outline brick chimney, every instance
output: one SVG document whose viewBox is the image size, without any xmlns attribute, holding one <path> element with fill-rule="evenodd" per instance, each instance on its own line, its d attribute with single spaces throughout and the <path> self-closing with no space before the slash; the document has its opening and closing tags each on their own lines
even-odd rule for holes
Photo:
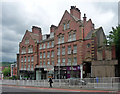
<svg viewBox="0 0 120 94">
<path fill-rule="evenodd" d="M 87 19 L 86 14 L 84 14 L 83 21 L 84 25 L 86 22 L 86 17 Z"/>
<path fill-rule="evenodd" d="M 51 25 L 50 29 L 50 33 L 55 32 L 55 31 L 57 28 L 57 26 L 53 25 Z"/>
<path fill-rule="evenodd" d="M 32 32 L 35 34 L 39 35 L 39 41 L 42 40 L 42 33 L 41 28 L 36 26 L 32 26 Z"/>
<path fill-rule="evenodd" d="M 71 14 L 75 17 L 76 17 L 81 20 L 81 13 L 79 9 L 77 8 L 75 7 L 77 6 L 71 6 L 70 13 Z"/>
<path fill-rule="evenodd" d="M 41 28 L 36 26 L 32 26 L 32 32 L 36 34 L 38 34 L 42 33 L 41 30 Z"/>
</svg>

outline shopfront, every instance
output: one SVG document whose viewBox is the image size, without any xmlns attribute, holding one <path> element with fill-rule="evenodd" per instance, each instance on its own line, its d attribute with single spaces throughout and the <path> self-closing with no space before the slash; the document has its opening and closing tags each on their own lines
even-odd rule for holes
<svg viewBox="0 0 120 94">
<path fill-rule="evenodd" d="M 60 79 L 58 78 L 63 79 L 76 78 L 80 78 L 80 66 L 71 66 L 73 67 L 69 66 L 55 66 L 54 69 L 54 78 L 56 79 Z"/>
</svg>

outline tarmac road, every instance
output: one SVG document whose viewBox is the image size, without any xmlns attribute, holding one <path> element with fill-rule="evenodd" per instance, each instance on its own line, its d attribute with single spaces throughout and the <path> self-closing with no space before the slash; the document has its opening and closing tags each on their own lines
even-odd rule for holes
<svg viewBox="0 0 120 94">
<path fill-rule="evenodd" d="M 118 94 L 120 93 L 110 92 L 98 91 L 100 92 L 96 91 L 97 92 L 93 91 L 93 92 L 89 90 L 84 91 L 86 90 L 82 91 L 84 90 L 77 90 L 69 89 L 65 89 L 51 88 L 47 88 L 33 87 L 25 87 L 19 86 L 21 87 L 17 86 L 2 86 L 2 94 L 77 94 L 75 93 L 80 94 Z"/>
</svg>

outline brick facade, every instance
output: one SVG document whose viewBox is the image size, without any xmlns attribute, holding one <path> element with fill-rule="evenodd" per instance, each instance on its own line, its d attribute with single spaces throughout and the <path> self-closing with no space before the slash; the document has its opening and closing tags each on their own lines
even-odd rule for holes
<svg viewBox="0 0 120 94">
<path fill-rule="evenodd" d="M 69 78 L 71 77 L 71 73 L 73 70 L 73 72 L 72 76 L 76 78 L 80 78 L 80 65 L 84 65 L 83 69 L 83 73 L 84 77 L 88 77 L 87 73 L 91 74 L 90 73 L 91 68 L 91 62 L 92 60 L 96 60 L 98 56 L 97 55 L 98 51 L 98 46 L 104 46 L 104 44 L 100 41 L 106 39 L 103 31 L 102 27 L 95 29 L 91 19 L 87 20 L 86 14 L 85 13 L 83 19 L 81 19 L 81 13 L 79 9 L 74 6 L 71 6 L 70 13 L 66 10 L 64 13 L 58 26 L 52 25 L 51 24 L 50 30 L 50 34 L 48 34 L 42 35 L 41 28 L 34 26 L 32 28 L 32 32 L 31 32 L 27 30 L 19 46 L 19 63 L 20 79 L 24 78 L 30 74 L 28 78 L 33 79 L 37 79 L 37 80 L 41 79 L 45 79 L 49 77 L 49 73 L 50 74 L 55 78 L 59 78 L 58 76 L 63 79 L 64 78 Z M 102 56 L 104 57 L 105 51 L 104 51 Z M 111 53 L 115 54 L 114 51 Z M 58 75 L 59 73 L 60 71 L 60 75 Z M 116 56 L 112 57 L 115 58 L 115 57 Z"/>
</svg>

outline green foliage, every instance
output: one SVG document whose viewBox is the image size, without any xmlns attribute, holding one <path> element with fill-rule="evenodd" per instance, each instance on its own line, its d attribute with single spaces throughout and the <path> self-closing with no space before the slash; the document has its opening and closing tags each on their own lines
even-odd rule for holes
<svg viewBox="0 0 120 94">
<path fill-rule="evenodd" d="M 15 63 L 13 62 L 0 62 L 1 66 L 11 66 L 9 65 Z"/>
<path fill-rule="evenodd" d="M 113 44 L 118 45 L 119 45 L 119 40 L 120 42 L 119 38 L 120 40 L 120 26 L 119 26 L 115 28 L 112 27 L 112 31 L 108 32 L 110 33 L 108 37 L 110 39 L 108 40 L 109 44 L 115 43 Z"/>
<path fill-rule="evenodd" d="M 6 67 L 2 72 L 4 76 L 4 77 L 9 76 L 10 76 L 10 65 L 7 69 Z"/>
<path fill-rule="evenodd" d="M 120 26 L 115 27 L 117 28 L 112 27 L 112 31 L 110 31 L 108 36 L 107 39 L 108 37 L 107 44 L 112 45 L 114 44 L 116 48 L 116 55 L 119 60 L 120 58 Z"/>
</svg>

